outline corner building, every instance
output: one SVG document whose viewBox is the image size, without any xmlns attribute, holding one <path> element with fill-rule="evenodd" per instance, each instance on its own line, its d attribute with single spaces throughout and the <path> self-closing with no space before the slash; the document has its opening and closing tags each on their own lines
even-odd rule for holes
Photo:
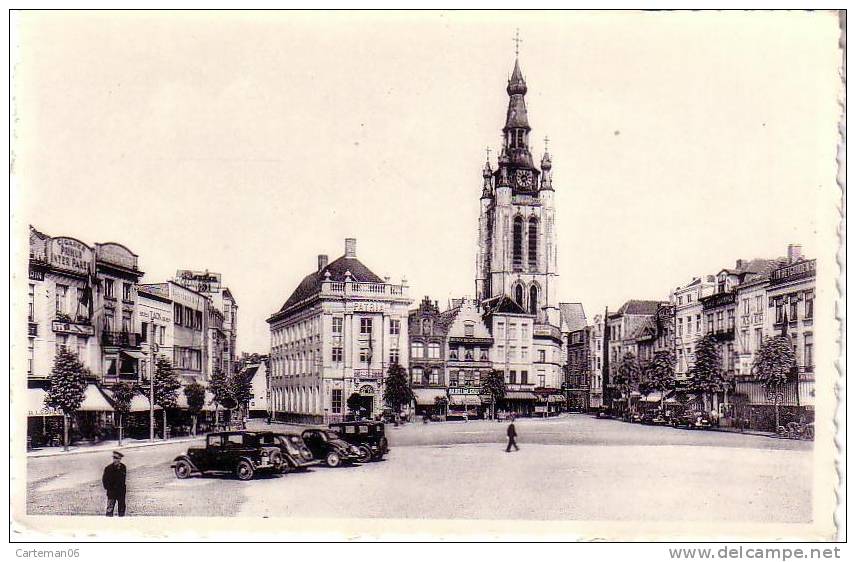
<svg viewBox="0 0 856 562">
<path fill-rule="evenodd" d="M 303 423 L 324 423 L 344 419 L 347 400 L 354 392 L 360 396 L 361 406 L 369 417 L 381 412 L 384 377 L 390 365 L 397 362 L 407 369 L 408 317 L 409 298 L 405 279 L 399 284 L 391 284 L 388 277 L 381 279 L 356 258 L 356 239 L 345 239 L 345 255 L 329 263 L 327 255 L 319 255 L 317 269 L 305 277 L 279 310 L 267 319 L 271 334 L 270 385 L 270 407 L 274 420 Z"/>
<path fill-rule="evenodd" d="M 494 171 L 488 159 L 483 170 L 483 184 L 480 202 L 479 234 L 475 284 L 477 296 L 485 313 L 508 309 L 508 304 L 498 305 L 506 298 L 517 305 L 515 315 L 527 317 L 532 327 L 531 357 L 526 368 L 545 391 L 559 391 L 563 379 L 562 370 L 564 363 L 558 301 L 556 295 L 557 265 L 554 197 L 551 156 L 545 151 L 540 163 L 540 169 L 534 164 L 529 142 L 531 132 L 525 100 L 527 86 L 517 59 L 506 89 L 509 99 L 503 135 L 503 145 Z M 496 357 L 495 362 L 503 365 L 510 360 L 505 357 Z M 494 333 L 493 337 L 498 343 L 505 338 Z M 506 369 L 506 380 L 511 373 Z M 493 321 L 487 323 L 495 329 Z"/>
</svg>

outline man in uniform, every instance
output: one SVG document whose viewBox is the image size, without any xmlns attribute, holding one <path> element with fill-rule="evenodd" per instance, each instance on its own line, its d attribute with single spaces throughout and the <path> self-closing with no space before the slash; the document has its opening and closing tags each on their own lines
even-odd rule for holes
<svg viewBox="0 0 856 562">
<path fill-rule="evenodd" d="M 511 422 L 507 429 L 508 444 L 505 452 L 510 452 L 512 446 L 514 447 L 515 451 L 519 451 L 519 448 L 516 443 L 516 431 L 514 423 L 514 416 L 511 416 Z"/>
<path fill-rule="evenodd" d="M 125 465 L 121 461 L 123 454 L 117 451 L 113 451 L 113 462 L 105 467 L 102 479 L 103 486 L 106 491 L 108 503 L 107 502 L 106 516 L 113 517 L 114 507 L 118 502 L 118 517 L 124 517 L 126 509 L 126 482 L 127 470 Z"/>
</svg>

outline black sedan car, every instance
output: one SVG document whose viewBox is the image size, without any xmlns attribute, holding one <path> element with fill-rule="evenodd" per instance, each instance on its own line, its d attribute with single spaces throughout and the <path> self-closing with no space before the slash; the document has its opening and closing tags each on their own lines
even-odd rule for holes
<svg viewBox="0 0 856 562">
<path fill-rule="evenodd" d="M 337 467 L 344 463 L 347 464 L 358 461 L 361 455 L 360 450 L 355 446 L 349 444 L 343 440 L 334 432 L 327 429 L 307 429 L 302 432 L 301 436 L 306 445 L 311 452 L 314 458 L 321 460 L 329 467 Z"/>
<path fill-rule="evenodd" d="M 343 440 L 357 447 L 360 451 L 359 462 L 369 462 L 375 460 L 381 460 L 389 450 L 388 441 L 385 435 L 385 423 L 376 421 L 354 421 L 350 422 L 331 423 L 329 427 Z"/>
<path fill-rule="evenodd" d="M 293 432 L 263 432 L 259 434 L 259 442 L 265 445 L 275 446 L 279 448 L 284 458 L 283 468 L 283 472 L 302 469 L 319 464 L 320 460 L 315 459 L 299 433 Z"/>
<path fill-rule="evenodd" d="M 204 447 L 190 447 L 185 454 L 177 456 L 171 465 L 177 478 L 184 479 L 195 473 L 206 473 L 210 472 L 233 473 L 241 480 L 251 480 L 257 472 L 281 472 L 284 466 L 284 457 L 279 447 L 263 443 L 258 432 L 233 431 L 211 433 L 207 435 Z"/>
</svg>

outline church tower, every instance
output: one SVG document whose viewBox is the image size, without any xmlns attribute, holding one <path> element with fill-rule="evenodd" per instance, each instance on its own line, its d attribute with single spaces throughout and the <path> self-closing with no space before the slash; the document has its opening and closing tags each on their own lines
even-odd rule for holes
<svg viewBox="0 0 856 562">
<path fill-rule="evenodd" d="M 535 325 L 560 327 L 560 314 L 556 295 L 557 271 L 554 196 L 552 181 L 552 162 L 546 146 L 539 168 L 534 164 L 529 142 L 531 130 L 525 99 L 527 87 L 517 56 L 506 89 L 509 98 L 502 144 L 495 171 L 491 165 L 489 155 L 482 172 L 483 182 L 481 193 L 476 284 L 477 298 L 483 303 L 506 295 L 535 318 Z"/>
</svg>

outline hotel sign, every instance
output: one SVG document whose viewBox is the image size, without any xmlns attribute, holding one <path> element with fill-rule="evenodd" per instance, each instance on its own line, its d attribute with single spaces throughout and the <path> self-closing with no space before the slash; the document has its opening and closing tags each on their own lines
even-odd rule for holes
<svg viewBox="0 0 856 562">
<path fill-rule="evenodd" d="M 788 281 L 801 279 L 805 278 L 814 277 L 816 272 L 816 259 L 800 262 L 777 269 L 772 272 L 770 278 L 770 285 L 774 285 L 784 283 Z"/>
<path fill-rule="evenodd" d="M 456 387 L 452 387 L 447 390 L 450 395 L 480 395 L 480 388 Z"/>
<path fill-rule="evenodd" d="M 92 261 L 92 250 L 87 246 L 76 239 L 64 237 L 59 237 L 50 239 L 48 250 L 49 262 L 53 268 L 83 275 L 89 274 Z"/>
<path fill-rule="evenodd" d="M 221 287 L 221 274 L 204 271 L 178 270 L 176 274 L 176 281 L 181 285 L 201 293 L 216 293 L 220 291 Z"/>
</svg>

